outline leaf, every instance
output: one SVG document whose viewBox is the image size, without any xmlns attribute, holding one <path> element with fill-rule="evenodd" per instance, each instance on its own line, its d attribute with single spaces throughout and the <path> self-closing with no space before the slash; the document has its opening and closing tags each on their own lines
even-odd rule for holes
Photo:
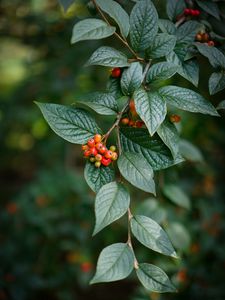
<svg viewBox="0 0 225 300">
<path fill-rule="evenodd" d="M 207 0 L 202 1 L 196 0 L 197 3 L 199 7 L 209 14 L 213 16 L 217 19 L 220 20 L 220 18 L 219 9 L 217 4 L 211 1 L 207 1 Z"/>
<path fill-rule="evenodd" d="M 177 31 L 176 27 L 175 27 L 174 23 L 169 20 L 165 19 L 159 19 L 159 25 L 158 23 L 160 30 L 164 33 L 166 33 L 170 35 L 175 35 Z"/>
<path fill-rule="evenodd" d="M 173 86 L 166 86 L 159 89 L 159 93 L 164 99 L 168 101 L 168 103 L 176 107 L 187 111 L 194 112 L 198 112 L 204 114 L 208 114 L 214 116 L 218 116 L 218 114 L 216 110 L 212 104 L 205 99 L 199 94 L 189 89 Z"/>
<path fill-rule="evenodd" d="M 187 21 L 180 26 L 177 31 L 177 41 L 180 42 L 190 43 L 194 41 L 196 35 L 200 29 L 202 25 L 196 21 Z"/>
<path fill-rule="evenodd" d="M 217 93 L 225 88 L 225 74 L 222 72 L 218 72 L 216 73 L 212 73 L 209 79 L 209 89 L 210 95 L 213 95 Z"/>
<path fill-rule="evenodd" d="M 79 104 L 80 103 L 88 106 L 98 113 L 102 115 L 115 115 L 118 111 L 118 106 L 116 101 L 114 97 L 109 93 L 95 92 L 82 97 L 86 100 L 79 101 L 75 102 Z"/>
<path fill-rule="evenodd" d="M 146 51 L 148 57 L 153 58 L 159 58 L 164 56 L 174 49 L 176 42 L 176 36 L 167 34 L 168 33 L 161 33 L 157 35 Z"/>
<path fill-rule="evenodd" d="M 62 6 L 65 12 L 67 11 L 70 6 L 71 6 L 74 1 L 75 0 L 59 0 L 60 5 Z"/>
<path fill-rule="evenodd" d="M 114 78 L 110 77 L 107 83 L 107 90 L 113 97 L 117 99 L 123 96 L 123 94 L 121 90 L 120 82 L 120 78 Z"/>
<path fill-rule="evenodd" d="M 114 1 L 110 0 L 96 0 L 97 5 L 112 18 L 114 19 L 119 26 L 121 34 L 126 38 L 127 37 L 129 33 L 130 27 L 129 17 L 125 10 L 121 7 L 121 5 Z"/>
<path fill-rule="evenodd" d="M 85 40 L 93 40 L 102 39 L 112 35 L 115 32 L 116 28 L 108 25 L 107 23 L 101 20 L 97 19 L 87 19 L 80 21 L 74 25 L 73 30 L 71 41 L 72 44 Z"/>
<path fill-rule="evenodd" d="M 141 263 L 136 271 L 138 278 L 144 287 L 149 290 L 153 292 L 163 293 L 168 292 L 175 292 L 176 290 L 177 289 L 173 286 L 168 277 L 164 271 L 158 267 L 154 265 L 145 263 Z"/>
<path fill-rule="evenodd" d="M 202 43 L 195 42 L 194 44 L 197 48 L 200 53 L 204 56 L 207 57 L 211 65 L 215 68 L 225 68 L 225 57 L 223 53 L 215 47 L 209 46 Z"/>
<path fill-rule="evenodd" d="M 96 273 L 94 277 L 89 284 L 93 284 L 101 282 L 111 282 L 123 279 L 127 277 L 132 271 L 134 266 L 134 257 L 133 253 L 131 249 L 127 244 L 123 243 L 117 243 L 109 246 L 103 249 L 98 259 Z"/>
<path fill-rule="evenodd" d="M 175 158 L 178 156 L 179 150 L 179 136 L 176 128 L 174 124 L 173 124 L 167 120 L 165 120 L 160 126 L 157 131 L 157 132 L 159 136 L 165 144 L 170 150 L 174 158 Z"/>
<path fill-rule="evenodd" d="M 225 100 L 224 100 L 220 102 L 217 107 L 217 110 L 224 109 L 225 109 Z"/>
<path fill-rule="evenodd" d="M 134 95 L 135 107 L 138 114 L 145 123 L 148 129 L 151 136 L 155 133 L 158 128 L 165 118 L 167 110 L 166 107 L 166 103 L 165 101 L 157 92 L 153 93 L 149 92 L 148 94 L 144 89 L 140 89 L 136 91 L 135 91 Z"/>
<path fill-rule="evenodd" d="M 125 187 L 121 183 L 111 182 L 101 187 L 97 194 L 95 202 L 95 210 L 96 222 L 94 231 L 93 235 L 94 235 L 107 226 L 124 215 L 129 207 L 130 201 L 130 196 L 128 192 Z"/>
<path fill-rule="evenodd" d="M 140 154 L 128 152 L 122 152 L 122 153 L 119 158 L 118 163 L 118 167 L 123 177 L 127 180 L 133 185 L 137 187 L 146 192 L 152 193 L 155 194 L 155 184 L 153 178 L 153 172 L 152 168 L 148 163 L 146 159 Z"/>
<path fill-rule="evenodd" d="M 162 207 L 159 203 L 159 201 L 152 197 L 153 198 L 149 198 L 144 201 L 142 201 L 140 205 L 137 208 L 136 213 L 140 215 L 141 214 L 143 214 L 149 217 L 155 221 L 160 224 L 161 223 L 167 220 L 167 213 L 166 208 Z"/>
<path fill-rule="evenodd" d="M 177 186 L 173 184 L 165 184 L 163 188 L 163 192 L 166 197 L 174 203 L 178 205 L 187 209 L 190 209 L 191 203 L 190 204 L 190 200 L 188 197 L 183 191 L 182 189 Z"/>
<path fill-rule="evenodd" d="M 53 131 L 58 135 L 64 139 L 72 143 L 79 144 L 86 143 L 88 139 L 92 137 L 97 133 L 101 133 L 100 129 L 91 115 L 87 112 L 81 109 L 77 109 L 57 104 L 45 103 L 35 102 L 40 109 L 45 119 L 48 123 Z"/>
<path fill-rule="evenodd" d="M 87 162 L 85 166 L 84 172 L 84 176 L 87 183 L 92 190 L 97 193 L 101 187 L 115 180 L 115 172 L 113 168 L 102 166 L 99 167 L 101 168 L 96 168 L 94 164 L 89 162 Z"/>
<path fill-rule="evenodd" d="M 146 82 L 149 83 L 155 81 L 162 80 L 166 80 L 170 78 L 174 75 L 175 75 L 178 70 L 179 70 L 179 66 L 169 62 L 159 62 L 161 63 L 157 63 L 152 66 L 147 74 L 146 78 Z"/>
<path fill-rule="evenodd" d="M 140 87 L 143 79 L 143 71 L 142 66 L 139 62 L 135 62 L 131 64 L 129 68 L 125 69 L 122 74 L 121 81 L 121 88 L 123 92 L 123 94 L 128 95 L 132 95 L 135 90 Z"/>
<path fill-rule="evenodd" d="M 103 46 L 103 47 L 98 48 L 92 55 L 86 64 L 86 66 L 94 65 L 98 65 L 112 67 L 125 67 L 129 66 L 129 64 L 127 60 L 127 57 L 121 52 L 113 48 L 107 46 Z"/>
<path fill-rule="evenodd" d="M 162 254 L 177 258 L 176 252 L 175 251 L 165 231 L 153 220 L 145 216 L 137 215 L 132 217 L 131 222 L 131 230 L 136 239 L 145 246 L 153 250 Z"/>
<path fill-rule="evenodd" d="M 179 223 L 175 222 L 170 222 L 166 230 L 172 242 L 176 248 L 184 251 L 189 249 L 191 241 L 191 238 L 189 233 L 183 225 Z"/>
<path fill-rule="evenodd" d="M 120 132 L 121 136 L 121 142 L 123 151 L 132 152 L 142 154 L 151 166 L 152 166 L 153 170 L 159 170 L 167 168 L 173 165 L 182 161 L 182 159 L 178 158 L 174 160 L 169 150 L 161 140 L 156 135 L 151 138 L 147 129 L 141 128 L 121 128 Z"/>
<path fill-rule="evenodd" d="M 151 42 L 156 35 L 158 30 L 158 15 L 156 10 L 153 4 L 150 0 L 142 0 L 137 2 L 137 3 L 133 8 L 131 12 L 130 19 L 130 36 L 131 44 L 136 51 L 142 51 L 148 48 Z"/>
<path fill-rule="evenodd" d="M 185 1 L 183 0 L 178 0 L 180 1 L 174 0 L 167 0 L 167 7 L 166 5 L 167 14 L 170 20 L 175 21 L 177 20 L 177 16 L 182 14 L 184 10 L 186 7 Z"/>
<path fill-rule="evenodd" d="M 190 161 L 196 162 L 200 162 L 204 160 L 202 154 L 198 148 L 194 145 L 188 141 L 183 139 L 181 141 L 180 139 L 179 147 L 181 155 L 186 159 Z"/>
</svg>

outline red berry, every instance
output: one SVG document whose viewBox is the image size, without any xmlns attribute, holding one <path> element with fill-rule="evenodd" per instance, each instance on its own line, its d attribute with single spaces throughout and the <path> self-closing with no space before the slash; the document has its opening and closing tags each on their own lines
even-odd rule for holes
<svg viewBox="0 0 225 300">
<path fill-rule="evenodd" d="M 111 163 L 111 159 L 103 157 L 101 163 L 103 164 L 101 165 L 107 166 Z"/>
<path fill-rule="evenodd" d="M 195 15 L 195 10 L 194 9 L 190 9 L 190 15 L 193 16 Z"/>
<path fill-rule="evenodd" d="M 97 143 L 101 142 L 102 136 L 100 134 L 96 134 L 94 137 L 95 144 L 96 143 Z"/>
<path fill-rule="evenodd" d="M 111 147 L 110 145 L 110 150 L 113 152 L 117 151 L 116 150 L 116 148 L 113 144 Z"/>
<path fill-rule="evenodd" d="M 182 118 L 178 115 L 174 115 L 176 114 L 170 116 L 170 121 L 173 123 L 179 123 L 181 119 Z"/>
<path fill-rule="evenodd" d="M 101 154 L 97 154 L 95 157 L 96 161 L 101 161 L 102 159 L 103 158 Z"/>
<path fill-rule="evenodd" d="M 84 151 L 89 149 L 88 145 L 82 145 L 82 150 Z"/>
<path fill-rule="evenodd" d="M 100 142 L 96 144 L 96 148 L 99 152 L 100 150 L 103 146 L 104 146 L 102 142 L 101 144 Z"/>
<path fill-rule="evenodd" d="M 186 15 L 190 15 L 191 14 L 191 10 L 187 8 L 187 9 L 184 10 L 184 14 Z"/>
<path fill-rule="evenodd" d="M 200 15 L 200 11 L 199 10 L 195 10 L 195 16 L 199 16 Z"/>
<path fill-rule="evenodd" d="M 96 161 L 95 163 L 95 167 L 99 168 L 101 166 L 101 162 L 100 161 Z"/>
<path fill-rule="evenodd" d="M 107 158 L 111 159 L 112 157 L 113 152 L 109 150 L 107 150 L 105 154 L 105 158 Z"/>
<path fill-rule="evenodd" d="M 94 147 L 90 149 L 90 154 L 94 156 L 96 156 L 98 153 L 97 149 Z"/>
<path fill-rule="evenodd" d="M 121 69 L 117 67 L 115 68 L 111 71 L 111 76 L 114 78 L 119 78 L 121 75 Z"/>
<path fill-rule="evenodd" d="M 131 99 L 129 105 L 130 111 L 133 116 L 137 116 L 137 112 L 135 107 L 135 103 L 133 99 Z"/>
<path fill-rule="evenodd" d="M 106 154 L 104 153 L 108 150 L 107 149 L 104 145 L 99 149 L 99 153 L 104 154 Z"/>
<path fill-rule="evenodd" d="M 92 139 L 89 139 L 87 144 L 89 144 L 87 145 L 91 148 L 95 146 L 95 141 L 92 137 Z"/>
<path fill-rule="evenodd" d="M 84 153 L 84 157 L 89 157 L 91 155 L 90 150 L 85 150 Z"/>
<path fill-rule="evenodd" d="M 114 161 L 117 160 L 118 156 L 119 155 L 115 152 L 113 152 L 112 155 L 111 159 Z"/>
<path fill-rule="evenodd" d="M 214 46 L 215 45 L 214 41 L 210 40 L 210 42 L 209 40 L 207 44 L 209 45 L 207 46 Z"/>
<path fill-rule="evenodd" d="M 137 128 L 141 128 L 144 124 L 144 122 L 142 121 L 137 121 L 136 120 L 135 125 Z"/>
<path fill-rule="evenodd" d="M 86 272 L 84 273 L 89 272 L 90 272 L 92 268 L 92 264 L 89 262 L 83 262 L 80 267 L 81 267 L 82 272 Z"/>
<path fill-rule="evenodd" d="M 134 127 L 135 122 L 132 120 L 130 120 L 128 125 L 132 127 L 133 125 Z"/>
<path fill-rule="evenodd" d="M 129 121 L 129 119 L 127 118 L 123 118 L 121 121 L 122 124 L 124 125 L 128 125 Z"/>
</svg>

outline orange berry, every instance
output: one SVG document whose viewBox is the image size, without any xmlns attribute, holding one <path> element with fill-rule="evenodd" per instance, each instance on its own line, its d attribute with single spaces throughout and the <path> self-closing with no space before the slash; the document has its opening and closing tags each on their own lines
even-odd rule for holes
<svg viewBox="0 0 225 300">
<path fill-rule="evenodd" d="M 124 125 L 128 125 L 129 121 L 129 119 L 127 118 L 123 118 L 121 121 L 122 124 Z"/>
<path fill-rule="evenodd" d="M 135 122 L 132 120 L 130 120 L 128 125 L 132 127 L 133 125 L 134 127 Z"/>
<path fill-rule="evenodd" d="M 88 144 L 89 147 L 92 148 L 95 146 L 95 141 L 92 137 L 92 139 L 89 139 L 87 144 Z"/>
<path fill-rule="evenodd" d="M 115 152 L 113 152 L 112 155 L 111 160 L 113 160 L 113 161 L 117 160 L 118 156 L 119 155 Z"/>
<path fill-rule="evenodd" d="M 90 154 L 94 156 L 96 156 L 98 153 L 97 149 L 94 147 L 90 149 Z"/>
<path fill-rule="evenodd" d="M 113 152 L 117 151 L 116 150 L 116 146 L 112 145 L 112 147 L 111 145 L 109 150 Z"/>
<path fill-rule="evenodd" d="M 133 116 L 136 116 L 137 114 L 136 108 L 135 107 L 135 103 L 133 99 L 131 99 L 129 103 L 129 105 L 130 111 Z"/>
<path fill-rule="evenodd" d="M 96 161 L 101 161 L 102 159 L 103 158 L 101 154 L 97 154 L 95 157 Z"/>
<path fill-rule="evenodd" d="M 86 145 L 82 145 L 82 150 L 84 151 L 89 149 L 88 145 L 84 144 Z"/>
<path fill-rule="evenodd" d="M 97 143 L 101 142 L 102 136 L 100 134 L 96 134 L 94 137 L 95 144 L 96 143 Z"/>
<path fill-rule="evenodd" d="M 180 270 L 177 274 L 177 280 L 182 283 L 183 281 L 183 283 L 187 281 L 188 277 L 187 274 L 187 270 L 185 269 Z"/>
<path fill-rule="evenodd" d="M 11 202 L 7 204 L 6 207 L 7 212 L 12 215 L 17 213 L 18 209 L 17 203 L 13 202 Z"/>
<path fill-rule="evenodd" d="M 196 38 L 197 41 L 202 41 L 202 35 L 201 34 L 197 34 L 195 38 Z"/>
<path fill-rule="evenodd" d="M 89 262 L 83 262 L 80 267 L 81 267 L 82 272 L 86 272 L 84 273 L 89 272 L 90 272 L 92 268 L 92 264 Z"/>
<path fill-rule="evenodd" d="M 89 157 L 91 155 L 90 150 L 85 150 L 84 153 L 84 157 Z"/>
<path fill-rule="evenodd" d="M 113 152 L 109 150 L 107 150 L 104 156 L 106 157 L 104 158 L 108 158 L 111 159 L 112 157 Z"/>
<path fill-rule="evenodd" d="M 209 34 L 207 33 L 203 33 L 202 36 L 202 41 L 204 42 L 208 42 L 209 38 Z"/>
<path fill-rule="evenodd" d="M 95 163 L 95 167 L 99 168 L 101 166 L 101 162 L 100 161 L 96 161 Z"/>
<path fill-rule="evenodd" d="M 107 166 L 112 162 L 111 159 L 103 157 L 101 163 L 105 166 Z"/>
<path fill-rule="evenodd" d="M 178 115 L 174 115 L 176 114 L 170 116 L 170 121 L 173 123 L 179 123 L 181 121 L 181 117 Z"/>
<path fill-rule="evenodd" d="M 121 75 L 121 69 L 117 67 L 113 69 L 112 68 L 111 75 L 113 78 L 119 78 Z"/>
</svg>

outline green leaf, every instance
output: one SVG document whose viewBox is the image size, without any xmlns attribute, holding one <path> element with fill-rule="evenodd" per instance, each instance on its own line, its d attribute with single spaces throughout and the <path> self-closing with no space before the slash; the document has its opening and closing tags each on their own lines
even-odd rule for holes
<svg viewBox="0 0 225 300">
<path fill-rule="evenodd" d="M 159 58 L 164 56 L 174 49 L 176 42 L 176 36 L 167 34 L 168 33 L 161 33 L 157 35 L 146 51 L 148 57 L 153 58 Z"/>
<path fill-rule="evenodd" d="M 175 21 L 177 20 L 177 16 L 182 14 L 185 8 L 186 8 L 186 4 L 184 0 L 178 0 L 180 1 L 174 0 L 167 0 L 167 7 L 166 5 L 167 14 L 170 20 Z"/>
<path fill-rule="evenodd" d="M 159 62 L 161 63 L 157 63 L 152 66 L 147 74 L 146 79 L 146 81 L 147 83 L 160 80 L 166 80 L 170 78 L 179 70 L 179 66 L 169 62 Z"/>
<path fill-rule="evenodd" d="M 131 222 L 131 228 L 132 232 L 138 241 L 144 245 L 145 246 L 153 250 L 162 254 L 177 258 L 176 252 L 175 251 L 165 231 L 153 220 L 145 216 L 137 215 L 132 217 Z"/>
<path fill-rule="evenodd" d="M 60 5 L 62 6 L 65 12 L 67 11 L 70 6 L 71 6 L 74 1 L 75 0 L 59 0 Z"/>
<path fill-rule="evenodd" d="M 136 272 L 138 278 L 142 284 L 146 289 L 151 291 L 154 292 L 162 293 L 169 292 L 175 292 L 176 288 L 173 286 L 168 277 L 164 271 L 158 267 L 154 265 L 145 263 L 140 263 Z"/>
<path fill-rule="evenodd" d="M 166 86 L 161 88 L 160 87 L 159 93 L 164 99 L 168 101 L 168 103 L 176 107 L 187 111 L 194 112 L 198 112 L 204 114 L 208 114 L 214 116 L 218 116 L 218 114 L 216 110 L 212 104 L 205 99 L 199 94 L 189 89 L 173 86 Z"/>
<path fill-rule="evenodd" d="M 209 14 L 213 16 L 217 19 L 220 20 L 220 16 L 219 9 L 217 4 L 213 2 L 208 0 L 208 1 L 206 0 L 202 1 L 196 0 L 197 3 L 199 7 Z"/>
<path fill-rule="evenodd" d="M 111 0 L 96 0 L 97 5 L 112 18 L 114 19 L 119 26 L 121 34 L 126 38 L 127 37 L 129 33 L 130 27 L 129 17 L 125 10 L 116 2 Z"/>
<path fill-rule="evenodd" d="M 138 51 L 142 51 L 148 48 L 153 39 L 156 35 L 158 30 L 158 15 L 156 10 L 153 4 L 150 0 L 140 0 L 142 1 L 138 1 L 136 5 L 134 6 L 130 16 L 130 38 L 132 46 L 133 46 L 134 50 Z"/>
<path fill-rule="evenodd" d="M 209 79 L 209 87 L 210 95 L 213 95 L 217 93 L 225 88 L 225 74 L 222 72 L 218 72 L 216 73 L 212 73 Z"/>
<path fill-rule="evenodd" d="M 164 33 L 166 33 L 170 35 L 175 35 L 177 31 L 176 27 L 175 27 L 174 23 L 169 20 L 165 19 L 159 19 L 159 26 L 160 30 Z"/>
<path fill-rule="evenodd" d="M 93 235 L 94 235 L 107 226 L 124 215 L 126 213 L 130 203 L 130 196 L 126 188 L 121 183 L 111 182 L 101 187 L 96 197 L 95 204 L 95 210 L 96 222 L 94 231 Z"/>
<path fill-rule="evenodd" d="M 86 64 L 86 66 L 94 65 L 98 65 L 112 67 L 125 67 L 129 66 L 129 64 L 126 56 L 121 52 L 113 48 L 107 46 L 103 46 L 103 47 L 98 48 L 92 55 Z"/>
<path fill-rule="evenodd" d="M 93 284 L 101 282 L 111 282 L 123 279 L 127 277 L 132 272 L 134 265 L 134 257 L 133 253 L 131 249 L 127 244 L 123 243 L 117 243 L 109 246 L 103 249 L 98 259 L 96 273 L 94 277 L 89 284 Z"/>
<path fill-rule="evenodd" d="M 75 103 L 80 103 L 88 106 L 98 113 L 102 115 L 115 115 L 118 111 L 118 107 L 117 102 L 113 96 L 113 95 L 109 93 L 95 92 L 82 97 L 83 99 L 82 101 L 78 101 Z"/>
<path fill-rule="evenodd" d="M 144 89 L 140 89 L 136 91 L 135 91 L 134 95 L 135 107 L 137 112 L 147 127 L 151 136 L 155 133 L 158 128 L 165 118 L 167 111 L 166 107 L 166 103 L 165 101 L 157 92 L 153 93 L 149 92 L 148 94 Z"/>
<path fill-rule="evenodd" d="M 116 28 L 108 25 L 107 23 L 101 20 L 97 19 L 87 19 L 80 21 L 74 25 L 73 30 L 71 41 L 72 44 L 85 40 L 95 40 L 105 38 L 112 35 L 115 32 Z"/>
<path fill-rule="evenodd" d="M 123 152 L 120 156 L 118 162 L 118 167 L 123 177 L 127 180 L 133 185 L 139 188 L 144 191 L 155 194 L 155 184 L 153 178 L 153 171 L 151 166 L 149 165 L 147 160 L 140 154 L 128 152 Z"/>
<path fill-rule="evenodd" d="M 157 132 L 159 136 L 165 144 L 170 150 L 174 158 L 175 158 L 178 156 L 179 150 L 179 137 L 178 132 L 174 124 L 173 124 L 167 120 L 165 120 L 160 126 L 157 131 Z"/>
<path fill-rule="evenodd" d="M 136 213 L 140 215 L 141 214 L 143 214 L 149 217 L 155 221 L 160 224 L 161 223 L 167 220 L 167 213 L 166 208 L 160 205 L 158 200 L 152 197 L 153 198 L 149 198 L 141 202 L 139 206 L 137 208 Z"/>
<path fill-rule="evenodd" d="M 191 203 L 190 204 L 190 200 L 188 197 L 183 191 L 182 189 L 177 186 L 173 184 L 165 184 L 163 188 L 163 192 L 166 197 L 174 203 L 178 205 L 187 209 L 190 209 Z"/>
<path fill-rule="evenodd" d="M 203 56 L 207 57 L 211 65 L 215 68 L 225 68 L 225 57 L 223 53 L 215 47 L 209 46 L 202 43 L 195 42 L 197 43 L 193 44 L 196 46 L 198 50 Z"/>
<path fill-rule="evenodd" d="M 140 87 L 143 79 L 143 71 L 142 66 L 139 62 L 135 62 L 131 64 L 129 68 L 125 69 L 122 74 L 121 81 L 121 88 L 124 94 L 127 95 L 132 95 L 135 90 Z"/>
<path fill-rule="evenodd" d="M 157 135 L 151 138 L 147 129 L 141 128 L 121 128 L 120 132 L 121 136 L 121 142 L 123 151 L 132 152 L 142 154 L 151 166 L 152 166 L 153 170 L 159 170 L 167 168 L 177 163 L 182 162 L 182 159 L 178 158 L 174 160 L 169 150 Z"/>
<path fill-rule="evenodd" d="M 81 144 L 86 143 L 88 139 L 92 137 L 97 133 L 101 133 L 100 129 L 91 115 L 87 112 L 81 109 L 77 109 L 58 104 L 44 103 L 35 102 L 40 109 L 45 119 L 48 123 L 53 131 L 61 137 L 69 142 L 77 144 Z"/>
<path fill-rule="evenodd" d="M 198 148 L 194 145 L 188 141 L 183 139 L 181 141 L 180 139 L 179 147 L 181 155 L 186 159 L 190 161 L 196 162 L 200 162 L 204 160 L 202 154 Z"/>
<path fill-rule="evenodd" d="M 120 78 L 114 78 L 110 77 L 107 83 L 107 90 L 113 97 L 117 99 L 123 96 L 123 94 L 121 90 L 120 82 Z"/>
<path fill-rule="evenodd" d="M 189 233 L 183 225 L 179 223 L 174 222 L 170 222 L 166 230 L 174 246 L 178 249 L 184 251 L 189 249 L 191 241 L 191 238 Z"/>
<path fill-rule="evenodd" d="M 96 168 L 94 164 L 89 162 L 87 162 L 85 166 L 84 172 L 84 176 L 87 183 L 92 190 L 97 193 L 101 187 L 115 180 L 115 172 L 113 168 L 102 166 L 100 168 Z"/>
<path fill-rule="evenodd" d="M 177 41 L 180 42 L 190 43 L 194 41 L 196 35 L 201 28 L 202 25 L 196 21 L 187 21 L 180 26 L 177 31 Z"/>
<path fill-rule="evenodd" d="M 225 100 L 224 100 L 220 102 L 217 107 L 218 110 L 223 109 L 225 109 Z"/>
</svg>

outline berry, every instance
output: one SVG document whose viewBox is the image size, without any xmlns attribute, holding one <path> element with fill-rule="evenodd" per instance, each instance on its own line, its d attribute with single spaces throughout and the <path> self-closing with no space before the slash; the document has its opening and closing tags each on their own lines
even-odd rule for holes
<svg viewBox="0 0 225 300">
<path fill-rule="evenodd" d="M 111 145 L 109 150 L 113 152 L 117 151 L 116 150 L 116 148 L 113 144 L 112 147 Z"/>
<path fill-rule="evenodd" d="M 89 149 L 88 145 L 82 145 L 82 149 L 83 151 L 88 150 L 89 150 Z"/>
<path fill-rule="evenodd" d="M 87 144 L 88 144 L 89 147 L 92 148 L 95 146 L 95 141 L 92 137 L 92 139 L 89 139 Z"/>
<path fill-rule="evenodd" d="M 112 69 L 111 74 L 112 77 L 115 78 L 119 78 L 121 75 L 121 69 L 117 67 L 117 68 Z"/>
<path fill-rule="evenodd" d="M 127 118 L 123 118 L 121 121 L 122 124 L 124 125 L 128 125 L 129 121 L 129 119 Z"/>
<path fill-rule="evenodd" d="M 132 120 L 130 120 L 128 125 L 132 127 L 133 125 L 134 127 L 135 122 Z"/>
<path fill-rule="evenodd" d="M 190 15 L 191 11 L 190 9 L 185 9 L 184 12 L 185 15 Z"/>
<path fill-rule="evenodd" d="M 195 16 L 195 10 L 194 9 L 190 9 L 190 13 L 188 13 L 192 16 Z"/>
<path fill-rule="evenodd" d="M 112 157 L 113 152 L 109 150 L 107 150 L 105 154 L 105 158 L 107 158 L 111 159 Z"/>
<path fill-rule="evenodd" d="M 89 272 L 90 272 L 92 268 L 92 264 L 91 263 L 87 261 L 88 262 L 83 262 L 80 267 L 81 267 L 82 272 L 86 272 L 84 273 Z"/>
<path fill-rule="evenodd" d="M 96 148 L 99 152 L 100 150 L 103 146 L 104 146 L 102 142 L 101 144 L 100 142 L 96 144 Z"/>
<path fill-rule="evenodd" d="M 101 154 L 97 154 L 95 157 L 96 161 L 101 161 L 102 159 L 103 158 Z"/>
<path fill-rule="evenodd" d="M 137 114 L 134 101 L 135 100 L 131 99 L 129 105 L 130 111 L 133 116 L 137 116 Z"/>
<path fill-rule="evenodd" d="M 102 136 L 100 134 L 96 134 L 94 137 L 95 144 L 96 143 L 97 143 L 101 142 Z"/>
<path fill-rule="evenodd" d="M 200 11 L 199 10 L 195 10 L 195 16 L 199 16 L 200 15 Z"/>
<path fill-rule="evenodd" d="M 95 163 L 95 167 L 99 168 L 101 166 L 101 162 L 100 161 L 96 161 Z"/>
<path fill-rule="evenodd" d="M 91 161 L 92 163 L 96 161 L 95 157 L 91 157 L 90 159 L 90 163 Z"/>
<path fill-rule="evenodd" d="M 107 150 L 107 148 L 103 145 L 99 150 L 99 151 L 101 154 L 105 154 L 105 153 Z"/>
<path fill-rule="evenodd" d="M 89 157 L 91 155 L 90 150 L 85 150 L 84 153 L 84 157 Z"/>
<path fill-rule="evenodd" d="M 104 166 L 108 166 L 111 162 L 111 159 L 103 157 L 101 162 Z"/>
<path fill-rule="evenodd" d="M 173 123 L 179 123 L 181 119 L 182 118 L 178 115 L 171 115 L 170 117 L 170 121 Z"/>
<path fill-rule="evenodd" d="M 197 34 L 196 37 L 197 42 L 198 41 L 202 41 L 202 35 L 201 34 Z"/>
<path fill-rule="evenodd" d="M 207 33 L 203 33 L 202 36 L 202 41 L 207 42 L 208 42 L 209 38 L 209 34 Z"/>
<path fill-rule="evenodd" d="M 118 156 L 119 155 L 115 152 L 113 152 L 112 155 L 111 159 L 114 161 L 117 160 Z"/>
<path fill-rule="evenodd" d="M 215 45 L 214 41 L 210 40 L 210 42 L 209 40 L 207 44 L 209 45 L 207 46 L 214 46 Z"/>
<path fill-rule="evenodd" d="M 135 125 L 137 128 L 141 128 L 144 124 L 143 121 L 137 121 L 136 120 Z"/>
<path fill-rule="evenodd" d="M 94 156 L 96 156 L 98 153 L 97 149 L 94 147 L 90 149 L 90 154 Z"/>
</svg>

